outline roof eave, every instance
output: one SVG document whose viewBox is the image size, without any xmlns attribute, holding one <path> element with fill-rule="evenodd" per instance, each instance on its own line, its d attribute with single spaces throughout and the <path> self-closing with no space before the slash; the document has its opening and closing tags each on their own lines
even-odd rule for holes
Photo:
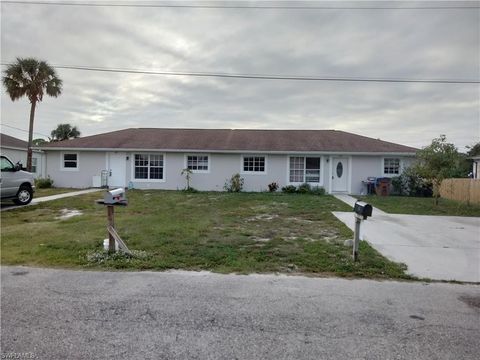
<svg viewBox="0 0 480 360">
<path fill-rule="evenodd" d="M 390 151 L 303 151 L 279 150 L 275 151 L 267 150 L 229 150 L 207 149 L 166 149 L 130 148 L 91 148 L 69 147 L 42 147 L 41 150 L 58 151 L 83 151 L 102 152 L 113 151 L 117 152 L 121 151 L 130 152 L 145 152 L 188 153 L 239 153 L 241 154 L 246 153 L 285 154 L 310 154 L 333 155 L 382 155 L 413 156 L 417 155 L 415 151 L 410 152 L 400 151 L 402 152 Z"/>
</svg>

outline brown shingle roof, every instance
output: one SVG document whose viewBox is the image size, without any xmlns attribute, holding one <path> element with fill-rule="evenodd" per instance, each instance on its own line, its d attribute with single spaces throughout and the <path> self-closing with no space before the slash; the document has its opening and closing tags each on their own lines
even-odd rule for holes
<svg viewBox="0 0 480 360">
<path fill-rule="evenodd" d="M 170 150 L 227 151 L 290 152 L 367 152 L 390 153 L 414 153 L 417 149 L 410 147 L 366 137 L 346 132 L 333 130 L 258 130 L 200 129 L 141 128 L 140 128 L 132 128 L 122 130 L 53 143 L 46 144 L 41 148 L 52 149 L 57 148 L 88 149 L 147 149 Z"/>
<path fill-rule="evenodd" d="M 25 149 L 26 150 L 28 146 L 27 142 L 8 135 L 0 133 L 0 146 L 3 147 L 8 147 Z"/>
</svg>

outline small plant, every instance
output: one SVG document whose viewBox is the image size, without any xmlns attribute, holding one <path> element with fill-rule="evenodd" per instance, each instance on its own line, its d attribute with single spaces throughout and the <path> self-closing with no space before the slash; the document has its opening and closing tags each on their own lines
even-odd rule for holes
<svg viewBox="0 0 480 360">
<path fill-rule="evenodd" d="M 127 262 L 125 263 L 131 262 L 135 260 L 147 260 L 151 258 L 151 254 L 141 250 L 131 250 L 131 254 L 128 254 L 122 251 L 115 252 L 111 253 L 111 252 L 104 250 L 99 251 L 94 251 L 87 254 L 86 259 L 88 263 L 95 264 L 104 264 L 111 261 Z"/>
<path fill-rule="evenodd" d="M 182 170 L 181 173 L 182 176 L 185 176 L 187 187 L 186 185 L 186 190 L 189 191 L 190 189 L 190 183 L 192 172 L 192 170 L 188 168 L 186 168 Z"/>
<path fill-rule="evenodd" d="M 282 187 L 281 191 L 285 193 L 296 193 L 297 191 L 296 187 L 292 185 L 288 185 L 284 187 Z"/>
<path fill-rule="evenodd" d="M 310 193 L 314 195 L 325 195 L 325 190 L 324 188 L 319 186 L 314 186 L 316 187 L 312 187 Z"/>
<path fill-rule="evenodd" d="M 299 193 L 303 194 L 310 193 L 311 191 L 311 187 L 308 183 L 304 183 L 300 185 L 299 184 L 297 191 Z"/>
<path fill-rule="evenodd" d="M 278 190 L 279 186 L 277 182 L 273 182 L 269 184 L 268 183 L 269 192 L 276 192 Z"/>
<path fill-rule="evenodd" d="M 240 192 L 243 188 L 244 183 L 244 179 L 241 177 L 239 173 L 233 175 L 230 179 L 226 181 L 224 185 L 224 189 L 229 192 Z"/>
<path fill-rule="evenodd" d="M 49 177 L 45 178 L 39 178 L 35 179 L 35 186 L 38 188 L 49 188 L 53 187 L 53 185 L 54 181 Z"/>
<path fill-rule="evenodd" d="M 190 187 L 181 191 L 184 191 L 182 192 L 189 193 L 196 193 L 200 192 L 196 189 L 192 187 Z"/>
</svg>

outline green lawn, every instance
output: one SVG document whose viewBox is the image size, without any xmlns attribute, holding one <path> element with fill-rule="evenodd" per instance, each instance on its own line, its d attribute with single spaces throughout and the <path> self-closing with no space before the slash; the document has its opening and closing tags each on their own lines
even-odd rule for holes
<svg viewBox="0 0 480 360">
<path fill-rule="evenodd" d="M 117 258 L 100 261 L 103 240 L 106 236 L 106 210 L 103 206 L 94 204 L 94 200 L 102 196 L 96 193 L 43 203 L 2 213 L 2 228 L 1 260 L 3 264 L 21 264 L 43 266 L 119 269 L 182 269 L 245 273 L 258 272 L 310 273 L 315 274 L 383 278 L 409 278 L 404 273 L 404 266 L 388 261 L 367 244 L 362 242 L 360 249 L 360 261 L 354 263 L 351 259 L 351 248 L 343 245 L 344 240 L 352 238 L 352 232 L 332 215 L 330 211 L 351 211 L 350 207 L 331 196 L 322 196 L 291 194 L 249 193 L 188 193 L 173 191 L 148 191 L 132 190 L 128 192 L 129 206 L 116 208 L 116 227 L 120 235 L 131 249 L 144 251 L 144 257 L 129 259 Z M 82 215 L 63 220 L 57 218 L 65 208 L 83 211 Z M 99 257 L 92 256 L 95 251 Z"/>
<path fill-rule="evenodd" d="M 439 204 L 435 205 L 434 198 L 416 197 L 388 196 L 385 197 L 373 195 L 368 196 L 360 196 L 358 198 L 369 203 L 378 208 L 388 213 L 397 214 L 431 215 L 460 216 L 480 216 L 480 205 L 469 205 L 455 201 L 441 198 L 439 200 Z"/>
<path fill-rule="evenodd" d="M 35 190 L 34 197 L 35 198 L 43 197 L 48 196 L 65 193 L 76 191 L 80 190 L 79 189 L 71 188 L 41 188 L 41 189 L 37 187 Z"/>
</svg>

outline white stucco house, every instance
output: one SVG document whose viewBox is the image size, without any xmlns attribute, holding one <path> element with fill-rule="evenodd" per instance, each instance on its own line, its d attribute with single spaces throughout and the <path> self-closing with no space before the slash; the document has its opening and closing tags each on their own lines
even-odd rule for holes
<svg viewBox="0 0 480 360">
<path fill-rule="evenodd" d="M 181 175 L 182 169 L 188 168 L 192 170 L 191 186 L 199 190 L 222 191 L 226 180 L 238 172 L 244 179 L 244 191 L 265 191 L 269 183 L 276 182 L 281 186 L 309 183 L 313 186 L 322 186 L 329 193 L 344 193 L 359 194 L 366 191 L 362 182 L 369 177 L 396 177 L 413 160 L 417 149 L 341 131 L 329 130 L 258 130 L 131 128 L 128 129 L 47 144 L 40 148 L 46 153 L 46 174 L 52 178 L 56 186 L 84 188 L 99 185 L 102 170 L 108 177 L 108 187 L 131 187 L 141 189 L 184 189 L 186 179 Z"/>
<path fill-rule="evenodd" d="M 27 161 L 27 154 L 28 144 L 27 142 L 11 136 L 1 133 L 0 134 L 0 151 L 2 155 L 6 156 L 15 163 L 20 162 L 25 168 Z M 45 154 L 40 149 L 35 149 L 32 153 L 32 173 L 34 174 L 35 178 L 44 177 L 45 171 Z"/>
<path fill-rule="evenodd" d="M 480 179 L 480 156 L 473 156 L 471 159 L 473 160 L 472 169 L 472 174 L 474 179 Z"/>
</svg>

